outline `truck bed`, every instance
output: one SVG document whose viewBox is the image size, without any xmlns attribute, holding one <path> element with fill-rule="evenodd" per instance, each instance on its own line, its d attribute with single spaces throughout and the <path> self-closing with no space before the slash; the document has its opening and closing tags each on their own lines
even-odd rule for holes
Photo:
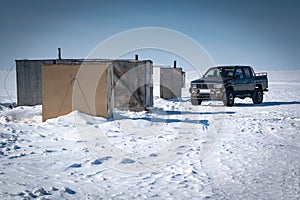
<svg viewBox="0 0 300 200">
<path fill-rule="evenodd" d="M 268 91 L 268 81 L 267 72 L 258 72 L 260 73 L 255 73 L 255 74 L 254 78 L 257 83 L 261 83 L 262 87 L 263 87 L 263 91 Z"/>
</svg>

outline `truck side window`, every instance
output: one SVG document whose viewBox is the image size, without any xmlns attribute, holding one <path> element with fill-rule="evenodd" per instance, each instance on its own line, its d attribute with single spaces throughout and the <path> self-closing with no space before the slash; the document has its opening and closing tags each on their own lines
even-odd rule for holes
<svg viewBox="0 0 300 200">
<path fill-rule="evenodd" d="M 235 75 L 233 76 L 237 79 L 244 79 L 243 73 L 241 68 L 236 68 Z"/>
<path fill-rule="evenodd" d="M 249 67 L 244 67 L 246 68 L 243 68 L 245 75 L 246 80 L 247 79 L 252 78 L 252 74 Z"/>
<path fill-rule="evenodd" d="M 229 69 L 225 68 L 224 67 L 223 73 L 225 77 L 229 77 L 232 78 L 233 77 L 233 73 L 234 69 L 232 68 L 227 68 Z"/>
</svg>

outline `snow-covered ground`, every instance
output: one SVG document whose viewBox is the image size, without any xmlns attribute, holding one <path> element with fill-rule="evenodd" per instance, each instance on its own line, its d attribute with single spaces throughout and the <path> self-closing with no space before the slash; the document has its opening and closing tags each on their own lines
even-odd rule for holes
<svg viewBox="0 0 300 200">
<path fill-rule="evenodd" d="M 183 93 L 183 98 L 179 101 L 168 101 L 156 98 L 152 112 L 127 112 L 115 110 L 114 119 L 107 120 L 102 118 L 88 116 L 78 111 L 41 123 L 41 106 L 8 108 L 9 104 L 16 101 L 15 79 L 14 72 L 0 71 L 0 199 L 29 199 L 33 198 L 46 199 L 145 199 L 251 199 L 300 199 L 300 189 L 300 71 L 272 71 L 268 73 L 270 91 L 265 94 L 263 105 L 253 105 L 250 99 L 242 100 L 237 99 L 234 107 L 224 107 L 221 102 L 206 101 L 200 106 L 194 106 L 190 104 L 187 89 Z M 2 83 L 7 75 L 6 87 Z"/>
</svg>

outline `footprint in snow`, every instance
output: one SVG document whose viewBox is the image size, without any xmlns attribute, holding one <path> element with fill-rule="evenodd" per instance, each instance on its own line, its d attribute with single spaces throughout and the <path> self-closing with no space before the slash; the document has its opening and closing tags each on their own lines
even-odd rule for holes
<svg viewBox="0 0 300 200">
<path fill-rule="evenodd" d="M 93 161 L 90 163 L 94 165 L 99 165 L 103 163 L 101 159 L 97 159 Z"/>
<path fill-rule="evenodd" d="M 112 158 L 111 156 L 107 156 L 102 158 L 96 159 L 95 160 L 90 163 L 94 165 L 99 165 L 103 163 L 103 162 Z"/>
<path fill-rule="evenodd" d="M 22 157 L 26 155 L 25 153 L 21 153 L 17 155 L 14 155 L 8 158 L 9 159 L 13 159 Z"/>
<path fill-rule="evenodd" d="M 124 159 L 119 163 L 124 164 L 130 164 L 135 163 L 135 161 L 131 159 L 127 158 Z"/>
<path fill-rule="evenodd" d="M 15 150 L 22 148 L 18 146 L 19 145 L 14 145 L 12 148 Z"/>
<path fill-rule="evenodd" d="M 71 189 L 72 188 L 65 187 L 60 190 L 60 191 L 64 193 L 73 194 L 75 194 L 77 192 Z"/>
<path fill-rule="evenodd" d="M 157 157 L 157 154 L 153 153 L 152 153 L 148 156 L 151 157 Z"/>
<path fill-rule="evenodd" d="M 45 153 L 52 153 L 56 151 L 54 150 L 46 149 L 42 152 Z"/>
<path fill-rule="evenodd" d="M 51 194 L 51 193 L 47 191 L 43 188 L 37 188 L 35 189 L 34 189 L 32 193 L 36 196 L 52 195 Z"/>
<path fill-rule="evenodd" d="M 75 163 L 71 165 L 67 168 L 80 168 L 82 166 L 81 163 Z"/>
<path fill-rule="evenodd" d="M 29 199 L 36 198 L 38 197 L 31 192 L 27 190 L 23 191 L 25 192 L 21 192 L 17 194 L 17 196 L 21 196 L 25 198 L 23 199 Z"/>
</svg>

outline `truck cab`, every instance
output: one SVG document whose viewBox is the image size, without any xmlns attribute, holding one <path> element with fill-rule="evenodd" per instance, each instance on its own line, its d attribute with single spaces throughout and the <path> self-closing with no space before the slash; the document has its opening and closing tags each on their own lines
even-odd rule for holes
<svg viewBox="0 0 300 200">
<path fill-rule="evenodd" d="M 263 99 L 263 92 L 268 90 L 268 80 L 266 72 L 260 73 L 255 73 L 252 67 L 248 66 L 217 66 L 209 69 L 207 71 L 201 78 L 192 81 L 190 89 L 191 97 L 191 103 L 194 105 L 200 105 L 202 102 L 202 100 L 218 100 L 223 101 L 225 106 L 230 106 L 234 105 L 234 101 L 235 97 L 243 99 L 247 97 L 252 98 L 254 104 L 258 104 L 262 103 Z"/>
</svg>

